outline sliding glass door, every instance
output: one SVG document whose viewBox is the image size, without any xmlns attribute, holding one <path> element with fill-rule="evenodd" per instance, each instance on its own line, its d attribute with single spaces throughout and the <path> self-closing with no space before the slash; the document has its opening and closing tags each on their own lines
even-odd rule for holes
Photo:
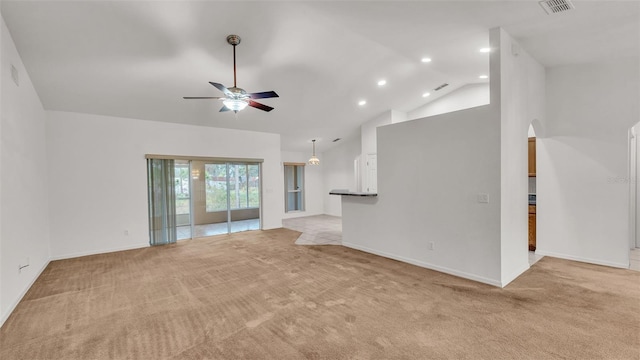
<svg viewBox="0 0 640 360">
<path fill-rule="evenodd" d="M 206 236 L 217 234 L 260 229 L 260 165 L 248 163 L 210 163 L 203 163 L 206 182 L 204 186 L 205 212 L 200 214 L 195 223 L 198 227 L 195 232 L 196 236 Z"/>
<path fill-rule="evenodd" d="M 234 232 L 260 229 L 260 168 L 259 164 L 242 163 L 229 163 L 227 167 L 228 171 L 227 183 L 229 204 L 228 207 L 231 221 L 229 222 L 230 232 Z"/>
<path fill-rule="evenodd" d="M 262 227 L 260 222 L 261 208 L 261 163 L 257 161 L 228 161 L 212 159 L 187 159 L 181 158 L 166 163 L 171 165 L 173 183 L 168 182 L 171 188 L 165 196 L 173 199 L 169 202 L 165 201 L 173 210 L 168 213 L 175 219 L 175 226 L 178 240 L 210 236 L 250 230 L 258 230 Z"/>
<path fill-rule="evenodd" d="M 177 237 L 178 240 L 188 239 L 191 238 L 191 175 L 190 162 L 185 160 L 175 160 L 174 163 L 175 174 L 174 172 L 175 188 L 175 198 Z"/>
</svg>

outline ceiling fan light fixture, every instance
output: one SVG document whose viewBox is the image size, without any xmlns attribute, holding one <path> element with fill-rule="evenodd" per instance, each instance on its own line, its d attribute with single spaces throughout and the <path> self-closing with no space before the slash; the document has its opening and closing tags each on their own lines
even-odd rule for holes
<svg viewBox="0 0 640 360">
<path fill-rule="evenodd" d="M 221 84 L 209 81 L 209 83 L 220 91 L 224 93 L 225 97 L 182 97 L 185 99 L 206 99 L 223 100 L 224 106 L 218 111 L 221 112 L 233 111 L 235 113 L 244 109 L 248 106 L 267 112 L 269 112 L 275 108 L 265 105 L 254 100 L 255 99 L 259 99 L 279 97 L 279 95 L 274 91 L 268 91 L 253 93 L 247 93 L 244 89 L 237 87 L 236 60 L 236 46 L 241 43 L 241 38 L 237 35 L 228 35 L 226 40 L 233 48 L 233 87 L 228 88 Z"/>
<path fill-rule="evenodd" d="M 248 101 L 241 99 L 230 99 L 228 98 L 223 101 L 223 103 L 229 110 L 236 111 L 240 111 L 244 109 L 249 105 Z"/>
<path fill-rule="evenodd" d="M 320 163 L 320 161 L 318 157 L 316 156 L 315 151 L 315 139 L 313 139 L 312 142 L 313 150 L 311 158 L 308 161 L 309 165 L 319 165 Z"/>
</svg>

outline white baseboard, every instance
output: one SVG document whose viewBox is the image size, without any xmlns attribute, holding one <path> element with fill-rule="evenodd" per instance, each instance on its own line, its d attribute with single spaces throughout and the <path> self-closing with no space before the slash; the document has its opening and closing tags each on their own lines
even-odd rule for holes
<svg viewBox="0 0 640 360">
<path fill-rule="evenodd" d="M 553 257 L 569 260 L 600 265 L 618 268 L 622 268 L 627 269 L 629 268 L 629 262 L 625 263 L 621 263 L 605 261 L 594 259 L 581 257 L 548 251 L 542 250 L 538 248 L 535 253 L 538 255 L 541 255 Z"/>
<path fill-rule="evenodd" d="M 407 263 L 421 267 L 433 270 L 471 280 L 495 286 L 499 287 L 503 286 L 501 281 L 484 277 L 469 273 L 452 269 L 431 264 L 418 260 L 409 258 L 372 249 L 351 243 L 343 242 L 342 245 L 347 247 L 373 254 Z"/>
<path fill-rule="evenodd" d="M 51 260 L 49 260 L 40 268 L 37 274 L 29 283 L 14 302 L 8 307 L 8 311 L 4 314 L 0 320 L 0 327 L 2 327 L 5 322 L 9 317 L 26 294 L 49 264 Z"/>
<path fill-rule="evenodd" d="M 96 250 L 98 251 L 90 251 L 73 253 L 53 256 L 50 261 L 61 260 L 80 257 L 85 256 L 101 254 L 122 251 L 130 250 L 148 247 L 151 246 L 147 243 L 143 244 L 138 244 L 127 246 L 115 248 Z"/>
</svg>

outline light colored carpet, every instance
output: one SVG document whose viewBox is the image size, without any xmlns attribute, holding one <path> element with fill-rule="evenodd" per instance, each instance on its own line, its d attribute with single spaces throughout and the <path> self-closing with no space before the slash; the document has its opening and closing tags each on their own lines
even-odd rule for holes
<svg viewBox="0 0 640 360">
<path fill-rule="evenodd" d="M 293 244 L 300 233 L 284 229 L 233 234 L 182 242 L 178 244 L 52 262 L 0 330 L 0 359 L 567 359 L 638 359 L 640 355 L 640 273 L 549 258 L 542 259 L 504 290 L 339 246 L 297 246 Z"/>
</svg>

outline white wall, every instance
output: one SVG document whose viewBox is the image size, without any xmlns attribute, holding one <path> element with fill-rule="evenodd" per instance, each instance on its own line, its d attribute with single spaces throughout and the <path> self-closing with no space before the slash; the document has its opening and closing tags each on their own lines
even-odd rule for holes
<svg viewBox="0 0 640 360">
<path fill-rule="evenodd" d="M 306 153 L 302 152 L 288 152 L 282 151 L 281 156 L 282 162 L 287 162 L 306 163 L 304 174 L 305 182 L 304 186 L 305 190 L 305 210 L 300 212 L 284 213 L 283 219 L 307 216 L 320 215 L 324 213 L 324 207 L 323 203 L 324 199 L 323 168 L 326 165 L 321 153 L 315 153 L 320 160 L 320 165 L 309 165 L 308 161 L 311 155 L 311 152 Z M 282 198 L 282 206 L 284 212 L 284 198 Z M 284 173 L 284 167 L 281 171 Z M 284 190 L 284 183 L 282 185 Z"/>
<path fill-rule="evenodd" d="M 43 107 L 27 73 L 3 19 L 1 29 L 1 53 L 0 150 L 0 325 L 3 323 L 28 289 L 48 263 L 50 254 L 47 185 L 45 114 Z M 19 71 L 19 87 L 14 83 L 11 76 L 11 65 Z M 25 264 L 28 256 L 30 265 L 18 271 L 19 264 Z"/>
<path fill-rule="evenodd" d="M 483 282 L 500 286 L 500 123 L 497 111 L 488 106 L 411 121 L 403 122 L 378 128 L 378 198 L 343 197 L 343 245 Z M 492 193 L 492 201 L 487 204 L 477 202 L 477 193 Z M 429 242 L 434 242 L 434 250 L 429 250 Z"/>
<path fill-rule="evenodd" d="M 490 56 L 491 78 L 490 105 L 479 106 L 378 128 L 378 198 L 359 198 L 343 197 L 343 244 L 355 248 L 498 286 L 505 286 L 528 268 L 527 230 L 527 195 L 528 191 L 527 152 L 527 133 L 530 122 L 544 116 L 544 68 L 520 48 L 506 32 L 498 28 L 490 31 L 490 42 L 493 50 Z M 488 194 L 488 202 L 480 202 L 479 194 Z"/>
<path fill-rule="evenodd" d="M 381 126 L 388 125 L 394 123 L 394 117 L 397 123 L 399 118 L 406 121 L 406 116 L 402 118 L 402 113 L 398 111 L 389 110 L 377 117 L 368 121 L 360 126 L 361 146 L 360 157 L 358 163 L 359 169 L 357 170 L 361 173 L 359 187 L 353 190 L 360 191 L 368 191 L 375 187 L 371 184 L 370 175 L 376 172 L 369 169 L 368 162 L 369 156 L 377 153 L 377 128 Z"/>
<path fill-rule="evenodd" d="M 640 232 L 638 228 L 640 225 L 640 211 L 638 211 L 638 206 L 640 203 L 640 183 L 638 175 L 640 168 L 640 146 L 638 146 L 638 136 L 640 133 L 640 122 L 633 127 L 634 141 L 630 141 L 630 162 L 633 161 L 633 166 L 629 166 L 632 171 L 629 175 L 630 207 L 630 248 L 640 248 Z"/>
<path fill-rule="evenodd" d="M 280 135 L 272 134 L 147 121 L 65 112 L 47 112 L 47 134 L 48 138 L 47 155 L 50 184 L 50 209 L 52 258 L 64 258 L 131 248 L 148 246 L 147 191 L 145 154 L 246 158 L 263 158 L 263 207 L 262 220 L 264 229 L 281 227 L 283 208 L 283 174 L 281 164 Z"/>
<path fill-rule="evenodd" d="M 379 116 L 362 124 L 360 128 L 361 132 L 361 153 L 364 158 L 369 154 L 373 154 L 377 153 L 377 128 L 380 126 L 392 124 L 392 111 L 390 110 L 385 112 Z"/>
<path fill-rule="evenodd" d="M 504 286 L 529 268 L 528 257 L 528 134 L 529 126 L 534 119 L 540 120 L 544 115 L 545 69 L 523 49 L 503 29 L 492 29 L 490 35 L 492 52 L 490 64 L 491 68 L 491 105 L 500 107 L 501 131 L 501 243 L 501 280 Z"/>
<path fill-rule="evenodd" d="M 324 213 L 329 215 L 338 216 L 342 215 L 340 196 L 329 195 L 329 192 L 334 189 L 348 189 L 352 191 L 356 191 L 357 187 L 354 168 L 354 161 L 360 155 L 361 147 L 360 136 L 351 136 L 345 138 L 335 147 L 323 153 L 323 159 L 324 163 L 323 167 L 324 199 Z"/>
<path fill-rule="evenodd" d="M 391 110 L 391 119 L 392 123 L 396 123 L 406 121 L 408 120 L 408 114 L 405 112 L 404 112 L 397 110 Z"/>
<path fill-rule="evenodd" d="M 407 120 L 412 120 L 435 115 L 466 109 L 478 106 L 486 105 L 490 103 L 490 95 L 489 82 L 484 83 L 470 84 L 465 85 L 446 95 L 409 112 L 407 115 Z"/>
<path fill-rule="evenodd" d="M 541 136 L 537 130 L 537 200 L 538 240 L 536 253 L 618 267 L 628 267 L 629 229 L 629 201 L 628 168 L 628 130 L 639 120 L 640 76 L 638 57 L 605 63 L 569 65 L 547 69 L 547 119 L 543 124 L 545 135 Z"/>
</svg>

